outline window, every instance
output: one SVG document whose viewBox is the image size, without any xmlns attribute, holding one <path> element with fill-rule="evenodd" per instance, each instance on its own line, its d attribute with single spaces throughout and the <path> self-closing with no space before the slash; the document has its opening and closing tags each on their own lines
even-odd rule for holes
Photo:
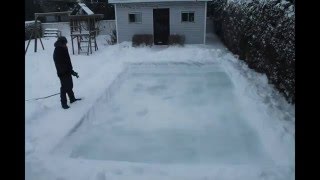
<svg viewBox="0 0 320 180">
<path fill-rule="evenodd" d="M 194 12 L 182 12 L 181 15 L 181 21 L 184 22 L 194 22 Z"/>
<path fill-rule="evenodd" d="M 141 13 L 129 13 L 129 22 L 132 23 L 141 23 L 142 21 L 142 17 Z"/>
</svg>

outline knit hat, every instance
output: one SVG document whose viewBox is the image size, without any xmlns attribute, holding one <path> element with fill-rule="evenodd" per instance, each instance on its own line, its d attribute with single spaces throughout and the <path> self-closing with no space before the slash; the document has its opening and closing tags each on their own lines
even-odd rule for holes
<svg viewBox="0 0 320 180">
<path fill-rule="evenodd" d="M 64 44 L 67 44 L 68 41 L 67 41 L 66 37 L 62 36 L 59 36 L 57 40 L 57 42 L 60 42 Z"/>
</svg>

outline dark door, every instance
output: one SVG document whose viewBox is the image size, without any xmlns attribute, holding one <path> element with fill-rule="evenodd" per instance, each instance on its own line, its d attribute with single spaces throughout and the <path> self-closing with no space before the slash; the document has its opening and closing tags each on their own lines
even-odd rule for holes
<svg viewBox="0 0 320 180">
<path fill-rule="evenodd" d="M 169 8 L 164 8 L 166 9 L 153 9 L 153 13 L 154 39 L 154 44 L 159 45 L 167 45 L 168 43 L 168 38 L 170 33 L 169 20 Z"/>
</svg>

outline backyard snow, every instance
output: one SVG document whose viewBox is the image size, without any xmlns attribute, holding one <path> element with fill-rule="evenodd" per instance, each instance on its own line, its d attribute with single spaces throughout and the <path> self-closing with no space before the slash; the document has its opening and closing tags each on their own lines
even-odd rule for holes
<svg viewBox="0 0 320 180">
<path fill-rule="evenodd" d="M 97 36 L 99 50 L 88 56 L 84 54 L 72 53 L 70 38 L 68 39 L 69 51 L 74 70 L 79 73 L 80 79 L 74 78 L 74 92 L 76 97 L 83 97 L 82 101 L 70 105 L 70 109 L 66 110 L 61 108 L 59 95 L 39 100 L 25 101 L 25 180 L 158 180 L 207 180 L 211 179 L 224 180 L 244 179 L 249 180 L 295 180 L 295 117 L 294 106 L 287 103 L 281 95 L 268 83 L 265 75 L 255 73 L 228 51 L 213 34 L 207 34 L 207 45 L 186 45 L 182 47 L 157 46 L 133 48 L 130 42 L 113 45 L 106 44 L 106 36 Z M 25 100 L 51 95 L 59 92 L 60 84 L 52 57 L 55 38 L 42 39 L 45 50 L 38 43 L 38 50 L 34 53 L 34 40 L 31 41 L 25 60 Z"/>
</svg>

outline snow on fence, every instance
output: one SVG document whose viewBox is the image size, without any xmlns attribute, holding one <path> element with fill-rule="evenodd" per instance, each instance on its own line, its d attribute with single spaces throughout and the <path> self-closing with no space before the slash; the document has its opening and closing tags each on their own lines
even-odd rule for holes
<svg viewBox="0 0 320 180">
<path fill-rule="evenodd" d="M 53 28 L 57 29 L 62 32 L 61 33 L 62 36 L 70 36 L 70 23 L 68 22 L 56 22 L 52 23 L 42 23 L 41 25 L 42 29 L 42 33 L 44 33 L 44 30 L 48 28 Z M 114 27 L 115 29 L 115 21 L 113 20 L 101 20 L 99 23 L 99 35 L 106 35 L 111 32 Z"/>
<path fill-rule="evenodd" d="M 58 29 L 61 33 L 62 36 L 70 36 L 70 23 L 68 22 L 56 22 L 52 23 L 42 23 L 42 32 L 44 35 L 44 30 L 50 28 Z"/>
</svg>

